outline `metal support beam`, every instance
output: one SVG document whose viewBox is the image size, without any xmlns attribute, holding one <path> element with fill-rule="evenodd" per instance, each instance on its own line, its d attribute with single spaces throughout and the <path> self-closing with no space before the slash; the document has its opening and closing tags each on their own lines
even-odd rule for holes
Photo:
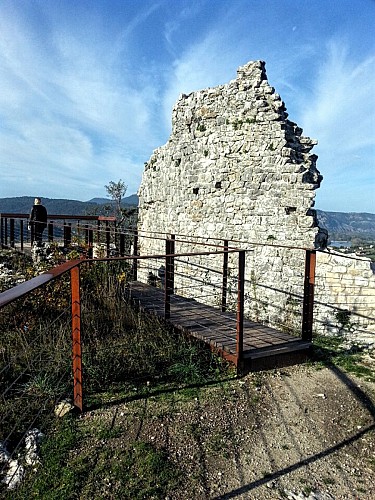
<svg viewBox="0 0 375 500">
<path fill-rule="evenodd" d="M 24 223 L 23 219 L 20 219 L 20 248 L 22 252 L 24 249 Z"/>
<path fill-rule="evenodd" d="M 223 273 L 222 290 L 222 294 L 221 309 L 224 313 L 227 309 L 227 296 L 228 274 L 228 240 L 224 240 L 224 249 L 225 253 L 223 255 Z"/>
<path fill-rule="evenodd" d="M 133 245 L 133 256 L 138 256 L 138 231 L 136 230 L 134 230 Z M 137 281 L 138 261 L 137 259 L 133 259 L 133 280 L 136 281 Z"/>
<path fill-rule="evenodd" d="M 173 258 L 175 244 L 174 239 L 167 238 L 166 241 L 165 271 L 165 286 L 164 295 L 165 299 L 164 304 L 164 317 L 166 320 L 170 319 L 170 298 L 173 293 L 174 287 L 174 256 Z"/>
<path fill-rule="evenodd" d="M 107 220 L 105 224 L 106 242 L 106 253 L 107 259 L 110 255 L 110 239 L 111 241 L 110 234 L 110 228 L 109 223 Z"/>
<path fill-rule="evenodd" d="M 15 222 L 14 218 L 11 218 L 10 221 L 10 247 L 13 248 L 15 247 Z"/>
<path fill-rule="evenodd" d="M 125 235 L 122 231 L 119 236 L 119 254 L 122 258 L 125 254 Z"/>
<path fill-rule="evenodd" d="M 48 223 L 48 240 L 49 242 L 53 242 L 54 240 L 54 221 L 52 220 L 51 219 Z"/>
<path fill-rule="evenodd" d="M 82 413 L 83 407 L 82 382 L 82 358 L 81 335 L 81 315 L 80 292 L 80 272 L 79 265 L 71 269 L 71 294 L 72 316 L 72 354 L 73 376 L 73 403 Z"/>
<path fill-rule="evenodd" d="M 244 307 L 245 276 L 245 261 L 246 251 L 242 250 L 238 252 L 238 276 L 237 299 L 237 304 L 236 327 L 236 345 L 237 365 L 239 365 L 243 358 L 243 349 Z"/>
<path fill-rule="evenodd" d="M 312 342 L 313 318 L 314 294 L 316 259 L 316 250 L 306 250 L 305 263 L 304 293 L 303 302 L 302 325 L 302 339 L 308 341 Z"/>
</svg>

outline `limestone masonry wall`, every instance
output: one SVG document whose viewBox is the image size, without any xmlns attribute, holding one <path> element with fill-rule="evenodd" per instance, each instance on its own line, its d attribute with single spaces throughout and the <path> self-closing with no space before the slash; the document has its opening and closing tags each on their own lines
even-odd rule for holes
<svg viewBox="0 0 375 500">
<path fill-rule="evenodd" d="M 321 236 L 313 209 L 315 193 L 322 179 L 316 167 L 317 156 L 309 153 L 317 142 L 302 135 L 302 129 L 289 120 L 284 103 L 267 80 L 264 62 L 254 61 L 240 67 L 237 72 L 237 78 L 224 85 L 180 96 L 173 110 L 171 136 L 165 145 L 155 150 L 146 164 L 139 192 L 139 231 L 156 231 L 190 235 L 195 237 L 242 240 L 242 248 L 254 248 L 247 256 L 248 302 L 250 314 L 256 309 L 256 319 L 277 325 L 284 321 L 290 323 L 290 305 L 294 296 L 302 294 L 304 269 L 304 252 L 277 247 L 281 245 L 304 247 L 312 249 Z M 140 250 L 143 255 L 163 250 L 156 241 L 140 237 Z M 249 243 L 268 244 L 265 248 Z M 260 291 L 262 295 L 261 308 L 259 298 Z"/>
<path fill-rule="evenodd" d="M 333 251 L 317 252 L 316 286 L 315 291 L 315 307 L 314 311 L 315 319 L 314 325 L 317 332 L 343 335 L 349 340 L 375 346 L 375 276 L 373 266 L 368 258 L 362 258 L 355 255 L 343 255 Z"/>
</svg>

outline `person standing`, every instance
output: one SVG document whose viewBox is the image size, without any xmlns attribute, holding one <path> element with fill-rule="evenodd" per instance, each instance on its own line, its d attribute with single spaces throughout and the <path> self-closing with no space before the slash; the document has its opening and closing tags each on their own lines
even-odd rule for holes
<svg viewBox="0 0 375 500">
<path fill-rule="evenodd" d="M 46 208 L 42 204 L 40 197 L 34 199 L 34 204 L 31 210 L 29 220 L 29 227 L 31 230 L 31 236 L 32 244 L 34 240 L 38 246 L 41 246 L 42 242 L 43 231 L 47 225 L 47 212 Z"/>
</svg>

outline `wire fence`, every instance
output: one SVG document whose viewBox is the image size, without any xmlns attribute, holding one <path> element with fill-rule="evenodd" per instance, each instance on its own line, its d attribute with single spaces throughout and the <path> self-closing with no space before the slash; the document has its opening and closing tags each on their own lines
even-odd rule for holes
<svg viewBox="0 0 375 500">
<path fill-rule="evenodd" d="M 298 332 L 300 325 L 299 319 L 302 313 L 304 288 L 303 281 L 305 254 L 306 249 L 272 243 L 261 244 L 242 240 L 221 240 L 212 236 L 199 237 L 178 233 L 174 236 L 176 252 L 197 252 L 214 248 L 239 248 L 252 251 L 246 258 L 246 284 L 245 313 L 248 317 L 265 324 L 291 332 Z M 368 259 L 332 252 L 318 252 L 317 275 L 315 286 L 314 327 L 316 332 L 326 334 L 346 333 L 373 344 L 375 325 L 375 290 L 374 267 Z M 131 227 L 119 227 L 112 218 L 97 218 L 93 220 L 68 219 L 64 216 L 53 216 L 44 237 L 56 245 L 63 244 L 62 257 L 73 251 L 75 256 L 99 258 L 113 256 L 165 253 L 165 240 L 171 235 L 164 232 L 139 231 Z M 210 275 L 210 285 L 206 282 L 207 268 L 222 271 L 222 264 L 218 258 L 211 257 L 212 266 L 205 262 L 200 266 L 197 258 L 194 269 L 185 263 L 176 261 L 176 293 L 180 290 L 183 295 L 189 295 L 188 273 L 194 274 L 196 282 L 194 286 L 202 286 L 202 300 L 212 304 L 219 303 L 218 288 L 221 284 L 219 275 L 215 278 Z M 1 236 L 3 245 L 19 246 L 22 232 L 25 241 L 30 241 L 30 233 L 25 230 L 26 221 L 8 214 L 1 214 Z M 142 281 L 158 283 L 161 279 L 163 262 L 147 270 L 140 267 L 139 277 Z M 231 285 L 235 285 L 235 278 L 231 280 L 231 256 L 228 265 L 228 307 L 235 302 L 230 291 Z M 326 255 L 334 261 L 334 265 L 326 264 Z M 350 315 L 350 319 L 345 319 L 345 314 Z M 360 263 L 359 269 L 353 272 L 356 267 Z"/>
<path fill-rule="evenodd" d="M 25 472 L 25 467 L 36 465 L 37 439 L 48 431 L 56 414 L 63 413 L 71 401 L 79 410 L 83 409 L 83 397 L 87 398 L 117 382 L 158 373 L 159 367 L 176 354 L 176 346 L 162 340 L 162 326 L 156 321 L 152 322 L 152 343 L 148 337 L 145 322 L 126 300 L 129 295 L 129 286 L 137 272 L 137 259 L 149 272 L 156 272 L 167 259 L 164 255 L 146 259 L 123 258 L 69 261 L 45 273 L 0 294 L 0 414 L 1 418 L 0 437 L 0 475 L 8 488 L 14 488 Z M 164 282 L 162 277 L 152 288 L 161 291 L 166 287 L 167 275 Z M 145 362 L 145 349 L 154 351 L 153 362 Z M 27 448 L 31 435 L 34 439 L 32 447 Z M 35 455 L 30 456 L 30 448 Z"/>
<path fill-rule="evenodd" d="M 224 247 L 246 249 L 245 300 L 245 316 L 249 318 L 291 333 L 300 333 L 300 319 L 303 315 L 305 288 L 304 280 L 307 249 L 271 243 L 261 244 L 243 240 L 222 240 L 212 237 L 199 237 L 178 234 L 174 236 L 177 251 L 182 251 L 191 244 L 190 248 Z M 315 297 L 313 315 L 313 329 L 317 334 L 340 335 L 353 342 L 358 342 L 371 347 L 375 344 L 375 264 L 368 258 L 328 250 L 316 252 L 316 267 L 313 286 Z M 154 248 L 160 250 L 163 245 L 163 239 L 171 235 L 164 233 L 139 231 L 138 236 L 141 253 L 152 253 Z M 200 267 L 197 261 L 194 272 L 195 279 L 204 282 L 207 271 L 207 263 Z M 236 280 L 231 281 L 231 272 L 235 276 L 235 266 L 231 269 L 229 257 L 228 272 L 228 307 L 231 302 L 231 291 Z M 215 295 L 212 289 L 202 300 L 207 300 Z M 213 266 L 218 270 L 222 268 L 219 262 Z M 180 285 L 178 277 L 175 284 L 177 291 Z M 181 288 L 190 288 L 182 283 Z M 181 280 L 186 273 L 182 272 Z M 214 281 L 211 277 L 211 286 Z"/>
<path fill-rule="evenodd" d="M 294 340 L 290 333 L 311 341 L 313 304 L 315 309 L 315 329 L 319 323 L 327 327 L 327 313 L 337 321 L 331 328 L 356 328 L 368 334 L 367 322 L 373 321 L 373 314 L 362 297 L 371 297 L 373 274 L 367 260 L 352 258 L 343 261 L 341 255 L 317 253 L 319 265 L 315 276 L 315 253 L 298 248 L 276 248 L 277 253 L 286 252 L 290 261 L 297 261 L 305 268 L 295 276 L 271 281 L 275 271 L 282 272 L 279 259 L 270 269 L 257 265 L 255 248 L 243 242 L 236 247 L 233 242 L 213 240 L 190 241 L 186 236 L 146 235 L 129 230 L 127 234 L 130 255 L 123 257 L 106 257 L 69 261 L 27 282 L 0 294 L 0 402 L 1 428 L 0 473 L 8 486 L 12 486 L 25 464 L 37 459 L 26 455 L 36 447 L 25 445 L 42 433 L 47 432 L 56 412 L 64 412 L 66 399 L 82 410 L 84 401 L 110 385 L 157 373 L 161 366 L 175 355 L 176 344 L 165 344 L 161 333 L 151 340 L 144 323 L 148 321 L 139 311 L 147 311 L 202 340 L 235 363 L 252 350 L 271 350 Z M 155 248 L 153 255 L 142 255 L 139 239 L 150 239 Z M 145 362 L 145 352 L 152 350 L 155 354 L 153 363 Z M 151 329 L 157 333 L 160 325 L 154 318 Z M 339 265 L 343 266 L 340 273 L 326 275 Z M 349 290 L 344 301 L 341 297 L 341 289 Z M 272 256 L 275 248 L 262 248 Z M 331 290 L 336 290 L 337 295 L 332 299 Z"/>
<path fill-rule="evenodd" d="M 0 414 L 1 418 L 0 435 L 0 474 L 5 485 L 10 489 L 18 485 L 25 472 L 25 467 L 35 467 L 39 461 L 36 452 L 39 439 L 51 424 L 55 412 L 60 412 L 58 403 L 71 398 L 71 314 L 69 294 L 69 280 L 64 276 L 44 287 L 36 289 L 4 306 L 1 310 L 0 323 Z"/>
</svg>

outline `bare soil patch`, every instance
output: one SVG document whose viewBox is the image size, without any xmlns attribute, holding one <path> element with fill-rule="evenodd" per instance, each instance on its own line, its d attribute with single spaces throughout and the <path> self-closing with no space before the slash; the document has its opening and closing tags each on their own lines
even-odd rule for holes
<svg viewBox="0 0 375 500">
<path fill-rule="evenodd" d="M 229 499 L 330 498 L 375 499 L 375 409 L 374 404 L 375 384 L 355 378 L 334 367 L 318 369 L 313 365 L 305 365 L 271 372 L 260 372 L 205 388 L 178 391 L 168 394 L 147 397 L 87 413 L 81 418 L 80 425 L 110 429 L 113 437 L 85 439 L 82 450 L 75 450 L 74 456 L 84 452 L 89 457 L 95 456 L 101 447 L 110 447 L 114 453 L 138 441 L 152 444 L 157 449 L 164 450 L 180 475 L 180 483 L 165 497 L 171 499 Z M 111 470 L 109 466 L 105 488 L 101 476 L 93 477 L 90 491 L 97 489 L 103 498 L 126 498 L 111 480 Z"/>
</svg>

